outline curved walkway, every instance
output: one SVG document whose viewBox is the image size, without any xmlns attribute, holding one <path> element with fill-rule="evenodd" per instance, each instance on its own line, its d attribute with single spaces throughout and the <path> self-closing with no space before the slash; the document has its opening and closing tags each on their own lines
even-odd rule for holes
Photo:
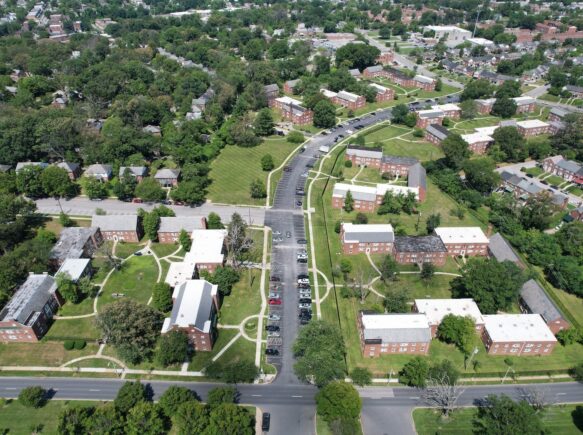
<svg viewBox="0 0 583 435">
<path fill-rule="evenodd" d="M 102 359 L 110 361 L 116 364 L 120 367 L 124 369 L 128 368 L 122 361 L 116 358 L 108 356 L 98 355 L 90 355 L 82 357 L 76 358 L 67 362 L 60 366 L 61 367 L 65 367 L 70 366 L 70 365 L 81 361 L 95 359 Z"/>
</svg>

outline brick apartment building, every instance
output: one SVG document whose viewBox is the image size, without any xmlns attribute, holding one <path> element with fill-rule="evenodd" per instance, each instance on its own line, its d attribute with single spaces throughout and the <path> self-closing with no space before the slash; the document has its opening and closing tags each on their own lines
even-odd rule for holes
<svg viewBox="0 0 583 435">
<path fill-rule="evenodd" d="M 435 80 L 429 77 L 421 75 L 415 75 L 414 78 L 414 86 L 426 91 L 433 91 L 435 90 L 436 82 Z"/>
<path fill-rule="evenodd" d="M 539 314 L 553 333 L 556 334 L 563 329 L 567 329 L 571 326 L 565 319 L 560 310 L 550 298 L 544 289 L 533 279 L 529 279 L 522 287 L 520 291 L 520 305 L 522 313 L 531 314 Z"/>
<path fill-rule="evenodd" d="M 413 77 L 410 76 L 395 68 L 390 67 L 386 69 L 387 73 L 386 77 L 394 83 L 401 86 L 405 87 L 409 87 L 411 88 L 416 86 L 416 82 Z"/>
<path fill-rule="evenodd" d="M 435 145 L 441 145 L 441 142 L 446 139 L 449 134 L 449 130 L 445 127 L 439 124 L 429 124 L 426 128 L 424 135 L 425 140 Z"/>
<path fill-rule="evenodd" d="M 474 133 L 461 135 L 462 139 L 468 144 L 468 148 L 475 154 L 485 154 L 488 148 L 494 143 L 494 139 L 489 135 L 479 132 Z"/>
<path fill-rule="evenodd" d="M 369 86 L 375 90 L 376 94 L 375 101 L 378 102 L 392 101 L 394 98 L 395 92 L 393 89 L 382 86 L 375 83 L 370 83 Z"/>
<path fill-rule="evenodd" d="M 357 95 L 346 91 L 340 91 L 332 98 L 332 102 L 347 108 L 351 110 L 355 110 L 364 107 L 366 104 L 366 99 L 362 96 Z"/>
<path fill-rule="evenodd" d="M 172 297 L 173 305 L 171 316 L 165 319 L 162 328 L 162 335 L 171 331 L 178 331 L 186 333 L 190 343 L 196 351 L 211 351 L 218 334 L 217 329 L 219 305 L 218 300 L 218 286 L 210 283 L 205 280 L 188 280 L 175 287 Z"/>
<path fill-rule="evenodd" d="M 455 104 L 451 103 L 446 103 L 448 104 L 434 105 L 433 104 L 432 109 L 437 111 L 441 110 L 444 114 L 444 116 L 453 119 L 460 119 L 461 115 L 461 108 Z"/>
<path fill-rule="evenodd" d="M 393 255 L 398 264 L 413 264 L 420 265 L 424 263 L 431 263 L 437 266 L 441 266 L 445 265 L 447 257 L 447 249 L 440 238 L 437 236 L 395 236 Z"/>
<path fill-rule="evenodd" d="M 431 330 L 426 316 L 422 314 L 384 314 L 360 312 L 357 319 L 363 357 L 377 357 L 388 354 L 427 354 L 431 343 Z"/>
<path fill-rule="evenodd" d="M 491 98 L 487 99 L 476 99 L 475 101 L 477 113 L 485 115 L 490 114 L 491 111 L 494 103 L 495 103 L 496 99 L 494 98 Z"/>
<path fill-rule="evenodd" d="M 184 230 L 189 234 L 196 230 L 203 230 L 207 228 L 207 222 L 205 216 L 176 216 L 172 217 L 161 217 L 158 232 L 158 242 L 167 244 L 172 243 L 176 243 L 182 230 Z"/>
<path fill-rule="evenodd" d="M 274 105 L 275 107 L 280 110 L 283 119 L 299 125 L 305 125 L 313 123 L 313 112 L 309 109 L 302 107 L 300 101 L 294 99 L 286 96 L 287 97 L 276 98 Z"/>
<path fill-rule="evenodd" d="M 526 96 L 517 97 L 513 98 L 517 106 L 516 114 L 523 113 L 530 113 L 535 111 L 536 107 L 536 102 L 534 98 Z"/>
<path fill-rule="evenodd" d="M 549 113 L 548 121 L 553 122 L 559 122 L 563 121 L 566 116 L 572 113 L 564 109 L 556 107 L 553 107 Z"/>
<path fill-rule="evenodd" d="M 138 221 L 138 215 L 94 215 L 92 218 L 92 227 L 97 227 L 100 229 L 103 239 L 111 241 L 120 241 L 132 243 L 138 243 L 142 234 Z"/>
<path fill-rule="evenodd" d="M 382 51 L 380 55 L 377 57 L 376 62 L 381 64 L 383 65 L 387 65 L 392 63 L 394 59 L 394 53 L 391 51 Z"/>
<path fill-rule="evenodd" d="M 348 190 L 350 191 L 354 201 L 354 209 L 358 211 L 367 212 L 374 212 L 381 203 L 386 192 L 389 191 L 396 195 L 402 194 L 407 195 L 410 191 L 415 195 L 416 199 L 421 200 L 421 192 L 424 196 L 425 191 L 421 186 L 413 187 L 399 185 L 385 184 L 378 184 L 374 187 L 370 186 L 364 186 L 341 183 L 336 183 L 333 190 L 332 201 L 332 208 L 343 209 Z"/>
<path fill-rule="evenodd" d="M 551 354 L 557 342 L 557 340 L 543 319 L 540 314 L 502 314 L 498 315 L 484 315 L 484 329 L 482 335 L 482 340 L 489 355 L 512 355 L 516 356 L 539 355 L 546 355 Z"/>
<path fill-rule="evenodd" d="M 52 265 L 58 267 L 67 259 L 80 258 L 91 258 L 96 250 L 103 242 L 103 237 L 99 228 L 95 227 L 83 228 L 85 227 L 69 227 L 62 230 L 56 243 L 53 247 L 50 253 L 50 261 Z"/>
<path fill-rule="evenodd" d="M 456 256 L 487 256 L 489 240 L 484 233 L 479 227 L 439 227 L 435 229 L 435 234 L 440 237 L 447 249 L 449 255 Z"/>
<path fill-rule="evenodd" d="M 443 111 L 434 109 L 430 109 L 426 110 L 420 110 L 415 112 L 416 116 L 417 116 L 416 127 L 421 128 L 425 128 L 432 124 L 436 124 L 441 125 L 444 117 L 445 117 L 445 113 Z"/>
<path fill-rule="evenodd" d="M 351 161 L 354 166 L 365 166 L 371 168 L 378 168 L 380 169 L 383 156 L 383 152 L 382 148 L 368 147 L 364 147 L 353 145 L 348 145 L 345 155 L 345 160 Z"/>
<path fill-rule="evenodd" d="M 549 157 L 543 160 L 542 166 L 545 171 L 551 173 L 571 182 L 581 185 L 583 185 L 583 165 L 571 160 L 566 160 L 560 154 L 555 156 Z"/>
<path fill-rule="evenodd" d="M 212 273 L 219 267 L 224 266 L 226 249 L 225 244 L 225 239 L 227 235 L 227 231 L 222 229 L 216 229 L 212 230 L 194 230 L 191 235 L 192 243 L 190 251 L 185 256 L 184 261 L 191 261 L 195 263 L 198 270 L 207 270 Z"/>
<path fill-rule="evenodd" d="M 475 329 L 480 335 L 484 327 L 484 321 L 481 313 L 477 305 L 473 299 L 469 298 L 463 298 L 461 299 L 415 299 L 412 311 L 416 313 L 420 313 L 426 315 L 431 329 L 432 338 L 436 337 L 437 330 L 442 321 L 445 316 L 450 315 L 469 317 L 475 322 Z"/>
<path fill-rule="evenodd" d="M 575 209 L 571 210 L 569 214 L 570 218 L 573 220 L 579 221 L 583 222 L 583 205 L 581 205 Z"/>
<path fill-rule="evenodd" d="M 550 133 L 550 124 L 547 123 L 538 119 L 530 119 L 522 121 L 508 120 L 502 121 L 499 123 L 499 127 L 516 127 L 520 134 L 526 138 Z"/>
<path fill-rule="evenodd" d="M 54 315 L 62 304 L 63 300 L 60 295 L 54 278 L 47 274 L 38 274 L 30 273 L 27 279 L 17 290 L 0 313 L 0 342 L 8 343 L 13 342 L 37 342 L 46 334 L 51 324 Z"/>
<path fill-rule="evenodd" d="M 379 77 L 383 77 L 387 78 L 390 76 L 389 72 L 384 69 L 382 65 L 374 65 L 376 66 L 371 66 L 364 69 L 362 73 L 363 77 L 369 79 Z"/>
<path fill-rule="evenodd" d="M 344 254 L 349 255 L 364 253 L 370 253 L 374 254 L 383 253 L 392 253 L 394 238 L 394 233 L 392 225 L 388 224 L 366 224 L 358 225 L 350 223 L 342 223 L 340 236 Z"/>
<path fill-rule="evenodd" d="M 301 79 L 297 79 L 293 80 L 290 80 L 285 82 L 283 88 L 284 93 L 291 95 L 295 94 L 295 89 L 298 84 L 299 84 L 300 80 Z"/>
<path fill-rule="evenodd" d="M 380 170 L 381 173 L 388 173 L 394 176 L 407 177 L 411 168 L 420 162 L 417 159 L 409 157 L 395 156 L 387 155 L 382 157 L 381 161 Z"/>
<path fill-rule="evenodd" d="M 509 243 L 500 233 L 496 233 L 489 238 L 489 242 L 488 249 L 490 257 L 496 259 L 497 262 L 510 261 L 524 270 L 525 266 L 522 262 Z"/>
<path fill-rule="evenodd" d="M 279 96 L 279 86 L 276 84 L 268 84 L 270 85 L 265 85 L 263 88 L 267 99 L 268 105 L 268 107 L 273 107 L 275 103 L 275 99 Z"/>
</svg>

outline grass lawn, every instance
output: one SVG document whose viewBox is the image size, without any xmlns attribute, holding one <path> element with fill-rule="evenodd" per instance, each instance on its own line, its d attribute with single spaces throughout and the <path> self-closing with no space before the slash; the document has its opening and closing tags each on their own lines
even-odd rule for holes
<svg viewBox="0 0 583 435">
<path fill-rule="evenodd" d="M 8 434 L 29 434 L 34 432 L 34 427 L 43 427 L 38 433 L 49 434 L 54 434 L 58 433 L 57 429 L 59 422 L 59 417 L 64 410 L 72 406 L 85 407 L 95 406 L 99 402 L 79 401 L 70 402 L 72 401 L 50 400 L 44 407 L 37 409 L 24 407 L 16 400 L 10 400 L 0 406 L 0 427 Z"/>
<path fill-rule="evenodd" d="M 364 136 L 367 145 L 372 146 L 378 143 L 382 144 L 384 154 L 389 155 L 416 157 L 421 161 L 434 160 L 443 157 L 443 153 L 439 147 L 414 137 L 410 134 L 412 130 L 407 127 L 396 125 L 390 125 Z M 405 135 L 404 140 L 395 138 Z"/>
<path fill-rule="evenodd" d="M 555 185 L 557 186 L 563 183 L 565 180 L 561 177 L 554 175 L 552 175 L 544 179 L 549 185 Z"/>
<path fill-rule="evenodd" d="M 472 133 L 475 128 L 488 127 L 498 125 L 502 118 L 491 116 L 486 116 L 484 117 L 476 118 L 468 120 L 464 120 L 456 122 L 450 129 L 459 133 L 460 134 Z"/>
<path fill-rule="evenodd" d="M 220 314 L 220 323 L 228 325 L 239 325 L 243 319 L 251 315 L 258 313 L 261 306 L 260 284 L 261 276 L 261 271 L 257 269 L 250 269 L 246 270 L 242 270 L 240 281 L 234 286 L 230 295 L 223 298 Z"/>
<path fill-rule="evenodd" d="M 400 274 L 396 281 L 390 281 L 386 283 L 379 282 L 375 284 L 375 288 L 382 293 L 389 292 L 395 292 L 405 290 L 408 292 L 411 302 L 413 299 L 444 298 L 451 298 L 450 283 L 454 276 L 436 275 L 427 283 L 420 279 L 419 275 L 415 274 Z"/>
<path fill-rule="evenodd" d="M 63 228 L 58 219 L 51 218 L 46 221 L 44 225 L 45 229 L 51 231 L 59 236 Z M 78 220 L 73 220 L 73 226 L 80 227 L 88 227 L 92 224 L 90 219 L 84 220 L 80 219 Z"/>
<path fill-rule="evenodd" d="M 89 318 L 71 319 L 56 319 L 45 337 L 50 340 L 58 340 L 82 338 L 88 341 L 94 340 L 100 337 L 100 333 L 97 329 L 94 322 L 95 317 L 87 317 Z"/>
<path fill-rule="evenodd" d="M 107 265 L 107 261 L 105 257 L 94 257 L 91 262 L 93 270 L 92 282 L 95 284 L 101 284 L 109 272 L 110 270 L 109 266 Z"/>
<path fill-rule="evenodd" d="M 432 409 L 424 408 L 418 408 L 413 411 L 413 417 L 416 430 L 419 435 L 448 434 L 463 434 L 472 433 L 473 430 L 472 421 L 477 411 L 477 408 L 465 408 L 457 410 L 446 419 L 442 418 L 439 412 Z M 558 405 L 550 407 L 543 412 L 542 416 L 542 420 L 545 432 L 550 434 L 573 435 L 581 433 L 581 427 L 582 423 L 580 419 L 575 423 L 576 419 L 573 413 L 578 405 Z"/>
<path fill-rule="evenodd" d="M 263 141 L 260 145 L 250 148 L 246 148 L 235 146 L 226 146 L 212 163 L 210 177 L 213 181 L 209 188 L 208 198 L 214 202 L 221 203 L 264 205 L 265 199 L 251 199 L 249 191 L 251 182 L 259 177 L 266 184 L 268 172 L 262 170 L 260 160 L 266 154 L 270 154 L 273 158 L 275 167 L 279 166 L 285 159 L 298 145 L 289 143 L 284 138 L 270 137 Z"/>
<path fill-rule="evenodd" d="M 583 196 L 583 189 L 580 188 L 575 186 L 573 186 L 569 188 L 566 190 L 571 194 L 579 196 Z"/>
<path fill-rule="evenodd" d="M 177 243 L 166 244 L 158 243 L 152 243 L 151 245 L 151 249 L 155 252 L 158 257 L 161 258 L 172 254 L 178 250 L 179 254 L 180 253 L 180 249 L 179 251 L 180 245 Z"/>
<path fill-rule="evenodd" d="M 522 172 L 524 172 L 533 176 L 533 177 L 537 177 L 542 174 L 544 173 L 543 169 L 535 166 L 536 167 L 528 168 Z"/>
<path fill-rule="evenodd" d="M 34 343 L 20 343 L 0 344 L 0 366 L 48 366 L 52 367 L 59 366 L 70 360 L 83 356 L 91 355 L 96 353 L 98 349 L 97 344 L 89 343 L 83 350 L 73 350 L 69 351 L 65 350 L 62 342 L 54 341 L 43 341 Z"/>
<path fill-rule="evenodd" d="M 212 359 L 239 331 L 231 329 L 219 329 L 219 335 L 211 352 L 197 352 L 190 363 L 189 368 L 190 371 L 198 371 L 209 365 Z M 241 359 L 248 359 L 254 361 L 255 351 L 255 344 L 241 337 L 216 361 L 226 362 Z"/>
<path fill-rule="evenodd" d="M 157 280 L 158 274 L 158 267 L 152 256 L 141 256 L 139 257 L 133 257 L 124 263 L 121 270 L 113 272 L 99 298 L 99 304 L 102 306 L 116 300 L 111 293 L 123 293 L 127 297 L 132 298 L 141 303 L 147 303 L 152 293 L 152 289 Z"/>
<path fill-rule="evenodd" d="M 144 248 L 145 244 L 143 243 L 133 243 L 121 242 L 116 245 L 115 255 L 120 258 L 124 259 L 128 257 L 140 249 Z"/>
<path fill-rule="evenodd" d="M 376 143 L 378 142 L 383 143 L 393 138 L 407 133 L 411 131 L 411 129 L 407 127 L 396 125 L 388 125 L 381 129 L 377 130 L 365 135 L 365 142 L 367 145 Z"/>
<path fill-rule="evenodd" d="M 61 316 L 72 316 L 88 314 L 93 313 L 93 309 L 94 299 L 87 297 L 84 300 L 77 304 L 74 304 L 70 302 L 66 302 L 59 310 L 58 315 Z"/>
<path fill-rule="evenodd" d="M 538 99 L 551 102 L 559 102 L 561 98 L 557 96 L 555 96 L 547 93 L 540 96 L 539 95 Z"/>
</svg>

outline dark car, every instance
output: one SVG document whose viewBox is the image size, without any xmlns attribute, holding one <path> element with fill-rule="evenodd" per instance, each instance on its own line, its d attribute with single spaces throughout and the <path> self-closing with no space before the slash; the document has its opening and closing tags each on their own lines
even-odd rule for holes
<svg viewBox="0 0 583 435">
<path fill-rule="evenodd" d="M 136 256 L 142 256 L 143 254 L 142 252 L 138 251 L 133 254 Z"/>
<path fill-rule="evenodd" d="M 310 162 L 311 163 L 308 163 L 304 166 L 308 168 L 313 168 L 314 166 L 314 164 Z"/>
<path fill-rule="evenodd" d="M 303 147 L 301 148 L 300 149 L 300 153 L 306 152 L 304 151 L 307 150 Z"/>
<path fill-rule="evenodd" d="M 297 239 L 297 243 L 300 244 L 305 245 L 307 244 L 307 240 L 305 239 Z"/>
<path fill-rule="evenodd" d="M 300 323 L 301 325 L 305 325 L 309 323 L 311 319 L 312 318 L 300 318 Z"/>
<path fill-rule="evenodd" d="M 346 137 L 342 134 L 340 134 L 336 137 L 341 138 L 343 138 Z"/>
<path fill-rule="evenodd" d="M 297 279 L 309 279 L 309 278 L 308 274 L 298 274 L 297 277 Z"/>
<path fill-rule="evenodd" d="M 269 431 L 270 425 L 270 413 L 263 413 L 262 420 L 262 430 L 266 432 Z"/>
<path fill-rule="evenodd" d="M 289 166 L 285 166 L 283 169 L 284 172 L 291 172 L 292 170 L 293 169 Z"/>
<path fill-rule="evenodd" d="M 298 283 L 297 288 L 300 289 L 310 290 L 311 288 L 310 284 L 299 284 Z"/>
<path fill-rule="evenodd" d="M 303 264 L 307 264 L 308 260 L 307 258 L 298 258 L 297 261 L 297 263 Z"/>
<path fill-rule="evenodd" d="M 299 301 L 301 303 L 312 303 L 312 302 L 311 298 L 300 298 Z"/>
<path fill-rule="evenodd" d="M 274 275 L 270 277 L 270 281 L 275 282 L 280 282 L 281 280 L 279 276 L 274 276 Z"/>
<path fill-rule="evenodd" d="M 268 331 L 279 331 L 280 329 L 280 327 L 276 325 L 266 325 L 265 329 Z"/>
<path fill-rule="evenodd" d="M 274 356 L 275 355 L 279 355 L 279 351 L 278 349 L 270 348 L 266 348 L 265 350 L 265 354 Z"/>
<path fill-rule="evenodd" d="M 296 200 L 296 206 L 301 207 L 302 205 L 302 201 L 298 200 L 297 202 Z"/>
</svg>

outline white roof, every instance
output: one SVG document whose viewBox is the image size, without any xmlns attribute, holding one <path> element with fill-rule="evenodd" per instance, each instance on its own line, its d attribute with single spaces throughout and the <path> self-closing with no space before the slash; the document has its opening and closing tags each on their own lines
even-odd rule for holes
<svg viewBox="0 0 583 435">
<path fill-rule="evenodd" d="M 171 262 L 167 274 L 165 278 L 165 282 L 172 287 L 175 287 L 184 282 L 193 278 L 195 272 L 196 264 L 192 259 L 185 259 L 185 261 L 179 262 Z"/>
<path fill-rule="evenodd" d="M 90 262 L 90 259 L 82 258 L 77 259 L 75 258 L 66 258 L 57 272 L 55 276 L 60 273 L 64 273 L 68 274 L 71 280 L 75 281 L 79 280 Z"/>
<path fill-rule="evenodd" d="M 175 288 L 172 296 L 174 304 L 171 317 L 165 319 L 162 330 L 163 333 L 168 331 L 172 326 L 176 326 L 184 328 L 192 325 L 204 332 L 209 332 L 211 327 L 210 311 L 213 303 L 212 299 L 217 295 L 218 286 L 210 283 L 205 280 L 188 280 Z"/>
<path fill-rule="evenodd" d="M 329 98 L 333 98 L 337 96 L 337 93 L 334 92 L 326 89 L 320 89 L 320 91 L 325 97 Z"/>
<path fill-rule="evenodd" d="M 370 83 L 369 86 L 377 90 L 377 93 L 383 93 L 387 91 L 389 89 L 385 87 L 375 83 Z"/>
<path fill-rule="evenodd" d="M 359 96 L 359 95 L 345 91 L 340 91 L 339 93 L 338 91 L 337 97 L 342 99 L 354 102 L 358 100 Z"/>
<path fill-rule="evenodd" d="M 184 260 L 192 261 L 196 263 L 215 263 L 220 264 L 223 262 L 224 256 L 223 251 L 224 241 L 227 234 L 227 231 L 223 229 L 219 229 L 215 230 L 194 230 L 191 235 L 192 243 L 191 249 L 186 255 Z"/>
<path fill-rule="evenodd" d="M 445 26 L 431 25 L 429 26 L 425 26 L 425 30 L 432 30 L 438 32 L 451 32 L 472 33 L 469 31 L 456 26 Z"/>
<path fill-rule="evenodd" d="M 496 101 L 496 98 L 490 98 L 486 99 L 476 99 L 475 102 L 479 104 L 489 105 L 493 105 Z"/>
<path fill-rule="evenodd" d="M 530 120 L 518 121 L 516 124 L 521 127 L 526 129 L 533 128 L 544 127 L 549 126 L 549 124 L 538 119 L 528 119 Z"/>
<path fill-rule="evenodd" d="M 402 193 L 406 195 L 409 192 L 413 192 L 417 197 L 419 189 L 418 188 L 399 185 L 385 184 L 377 184 L 376 187 L 365 186 L 343 183 L 336 183 L 333 192 L 333 196 L 345 197 L 347 191 L 350 190 L 355 199 L 360 199 L 355 195 L 364 195 L 369 196 L 373 201 L 377 195 L 382 196 L 388 191 L 394 192 L 396 194 Z"/>
<path fill-rule="evenodd" d="M 335 183 L 334 189 L 333 196 L 345 196 L 346 192 L 349 190 L 353 193 L 357 192 L 360 193 L 375 195 L 376 197 L 377 190 L 375 187 L 367 186 L 356 185 L 344 183 Z"/>
<path fill-rule="evenodd" d="M 489 127 L 485 127 L 475 128 L 475 132 L 486 135 L 491 135 L 495 132 L 498 127 L 499 126 L 491 126 Z"/>
<path fill-rule="evenodd" d="M 418 81 L 424 83 L 432 83 L 434 80 L 432 78 L 422 75 L 415 75 L 414 78 L 415 81 Z"/>
<path fill-rule="evenodd" d="M 430 117 L 428 118 L 438 117 L 442 117 L 446 115 L 440 110 L 438 109 L 429 109 L 425 110 L 419 110 L 415 112 L 418 114 L 419 118 Z"/>
<path fill-rule="evenodd" d="M 488 243 L 488 239 L 480 227 L 439 227 L 435 229 L 435 233 L 440 237 L 444 244 L 461 243 Z"/>
<path fill-rule="evenodd" d="M 349 145 L 346 150 L 346 155 L 351 156 L 353 155 L 359 157 L 367 157 L 371 158 L 380 159 L 383 157 L 383 153 L 382 149 L 378 149 L 370 148 L 367 149 L 359 147 L 352 147 Z"/>
<path fill-rule="evenodd" d="M 472 318 L 476 324 L 483 324 L 484 322 L 482 315 L 476 303 L 470 298 L 465 299 L 415 299 L 415 303 L 418 312 L 426 315 L 430 324 L 434 325 L 438 325 L 446 315 L 451 314 L 459 316 L 468 316 Z"/>
<path fill-rule="evenodd" d="M 432 106 L 432 109 L 436 110 L 447 111 L 461 111 L 461 108 L 455 104 L 451 103 L 446 103 L 448 104 L 436 105 Z"/>
<path fill-rule="evenodd" d="M 535 101 L 532 97 L 526 96 L 519 96 L 521 97 L 517 97 L 513 98 L 517 105 L 523 105 L 535 103 Z"/>
<path fill-rule="evenodd" d="M 407 195 L 410 192 L 414 193 L 418 200 L 419 188 L 417 187 L 412 187 L 400 185 L 388 184 L 377 184 L 376 191 L 378 195 L 382 196 L 388 191 L 398 195 L 399 194 Z"/>
<path fill-rule="evenodd" d="M 474 133 L 461 135 L 462 139 L 466 142 L 471 145 L 471 144 L 483 142 L 492 142 L 495 140 L 490 136 L 481 132 L 476 132 Z"/>
<path fill-rule="evenodd" d="M 296 105 L 300 106 L 302 104 L 300 101 L 293 98 L 287 96 L 283 96 L 283 97 L 276 98 L 275 100 L 283 104 L 289 105 L 290 104 Z"/>
<path fill-rule="evenodd" d="M 502 314 L 500 315 L 483 315 L 485 328 L 493 342 L 519 342 L 532 341 L 553 342 L 557 341 L 555 337 L 547 325 L 539 314 Z"/>
<path fill-rule="evenodd" d="M 474 37 L 476 38 L 469 38 L 466 40 L 473 44 L 483 46 L 493 46 L 494 44 L 494 42 L 490 40 L 484 38 L 478 37 Z"/>
<path fill-rule="evenodd" d="M 394 231 L 391 224 L 361 224 L 343 223 L 342 227 L 344 231 L 344 242 L 352 243 L 365 242 L 380 242 L 385 243 L 394 241 Z"/>
<path fill-rule="evenodd" d="M 383 314 L 385 315 L 376 314 L 372 315 L 362 314 L 362 322 L 363 326 L 366 330 L 383 329 L 409 329 L 414 328 L 425 329 L 430 328 L 426 314 Z"/>
</svg>

